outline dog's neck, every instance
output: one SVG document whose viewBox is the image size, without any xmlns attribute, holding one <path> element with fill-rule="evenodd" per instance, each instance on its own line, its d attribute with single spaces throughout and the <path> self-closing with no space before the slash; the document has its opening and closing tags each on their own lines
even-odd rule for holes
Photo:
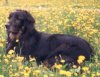
<svg viewBox="0 0 100 77">
<path fill-rule="evenodd" d="M 24 40 L 25 41 L 30 39 L 31 37 L 38 40 L 40 38 L 40 34 L 34 27 L 33 30 L 28 32 L 27 31 L 24 33 L 22 35 L 20 39 L 20 40 Z"/>
</svg>

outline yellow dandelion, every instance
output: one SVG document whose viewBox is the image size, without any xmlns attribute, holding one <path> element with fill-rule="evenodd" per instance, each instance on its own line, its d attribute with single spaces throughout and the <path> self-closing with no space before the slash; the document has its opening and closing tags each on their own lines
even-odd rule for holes
<svg viewBox="0 0 100 77">
<path fill-rule="evenodd" d="M 3 43 L 0 43 L 0 47 L 3 47 Z"/>
<path fill-rule="evenodd" d="M 85 61 L 85 56 L 81 55 L 77 58 L 79 59 L 76 61 L 80 64 L 83 63 L 84 59 Z"/>
<path fill-rule="evenodd" d="M 71 77 L 72 73 L 70 71 L 66 71 L 66 76 Z"/>
<path fill-rule="evenodd" d="M 29 75 L 31 71 L 32 70 L 28 67 L 25 67 L 24 74 L 25 77 L 29 77 Z"/>
<path fill-rule="evenodd" d="M 44 75 L 43 77 L 48 77 L 48 75 Z"/>
<path fill-rule="evenodd" d="M 83 60 L 84 61 L 85 60 L 85 56 L 81 55 L 78 57 L 78 60 Z"/>
<path fill-rule="evenodd" d="M 7 53 L 11 55 L 12 54 L 16 51 L 13 50 L 11 50 Z"/>
<path fill-rule="evenodd" d="M 19 70 L 22 70 L 23 68 L 23 66 L 19 66 Z"/>
<path fill-rule="evenodd" d="M 41 70 L 35 70 L 35 72 L 34 70 L 35 74 L 40 74 L 41 72 Z"/>
<path fill-rule="evenodd" d="M 86 77 L 85 73 L 84 75 L 83 73 L 82 77 Z"/>
<path fill-rule="evenodd" d="M 89 67 L 82 67 L 83 71 L 88 71 L 89 69 Z"/>
<path fill-rule="evenodd" d="M 78 73 L 75 72 L 74 75 L 77 76 L 78 76 Z"/>
<path fill-rule="evenodd" d="M 32 70 L 28 67 L 25 67 L 25 71 L 28 73 L 32 72 L 30 71 Z"/>
<path fill-rule="evenodd" d="M 50 77 L 54 77 L 54 74 L 50 74 Z"/>
<path fill-rule="evenodd" d="M 25 72 L 24 73 L 24 77 L 29 77 L 29 73 Z"/>
<path fill-rule="evenodd" d="M 66 75 L 66 71 L 64 70 L 60 70 L 59 73 L 61 75 Z"/>
<path fill-rule="evenodd" d="M 20 62 L 24 60 L 24 57 L 19 56 L 15 58 L 17 59 L 16 60 Z"/>
<path fill-rule="evenodd" d="M 30 61 L 36 61 L 36 59 L 34 58 L 30 58 Z"/>
<path fill-rule="evenodd" d="M 8 59 L 4 59 L 4 61 L 7 65 L 9 61 L 8 60 Z"/>
<path fill-rule="evenodd" d="M 0 75 L 0 77 L 4 77 L 4 75 Z"/>
<path fill-rule="evenodd" d="M 12 62 L 16 63 L 18 61 L 16 60 L 12 60 Z"/>
<path fill-rule="evenodd" d="M 55 63 L 54 67 L 58 69 L 61 69 L 62 67 L 62 65 L 61 64 L 57 64 Z"/>
<path fill-rule="evenodd" d="M 100 72 L 98 72 L 95 74 L 99 77 L 100 76 Z"/>
<path fill-rule="evenodd" d="M 93 72 L 91 75 L 91 77 L 95 77 L 96 76 Z"/>
<path fill-rule="evenodd" d="M 62 58 L 61 63 L 65 63 L 65 59 L 64 61 Z"/>
<path fill-rule="evenodd" d="M 83 63 L 83 60 L 78 60 L 76 61 L 80 64 Z"/>
<path fill-rule="evenodd" d="M 7 58 L 11 58 L 11 55 L 7 54 Z"/>
<path fill-rule="evenodd" d="M 77 66 L 75 65 L 71 66 L 74 68 L 77 68 Z"/>
</svg>

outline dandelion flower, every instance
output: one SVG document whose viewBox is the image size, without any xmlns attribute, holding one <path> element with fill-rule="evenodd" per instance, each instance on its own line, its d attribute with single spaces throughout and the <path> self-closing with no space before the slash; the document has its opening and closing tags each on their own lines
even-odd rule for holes
<svg viewBox="0 0 100 77">
<path fill-rule="evenodd" d="M 41 72 L 41 70 L 35 70 L 35 72 L 34 70 L 35 74 L 40 74 Z"/>
<path fill-rule="evenodd" d="M 83 69 L 82 67 L 83 71 L 88 71 L 90 69 L 87 67 L 83 67 Z"/>
<path fill-rule="evenodd" d="M 12 54 L 16 51 L 13 50 L 11 50 L 7 53 L 11 55 Z"/>
<path fill-rule="evenodd" d="M 61 75 L 66 75 L 66 71 L 64 70 L 60 70 L 59 73 Z"/>
<path fill-rule="evenodd" d="M 4 75 L 0 75 L 0 77 L 4 77 Z"/>
<path fill-rule="evenodd" d="M 77 68 L 77 66 L 75 65 L 71 66 L 74 68 Z"/>
<path fill-rule="evenodd" d="M 83 60 L 84 61 L 85 60 L 85 56 L 81 55 L 78 57 L 78 60 Z"/>
<path fill-rule="evenodd" d="M 96 75 L 99 76 L 100 76 L 100 72 L 97 72 Z"/>
<path fill-rule="evenodd" d="M 78 60 L 76 61 L 80 64 L 83 63 L 83 60 Z"/>
<path fill-rule="evenodd" d="M 85 61 L 85 56 L 81 55 L 77 58 L 79 59 L 76 61 L 80 64 L 83 63 L 84 59 Z"/>
<path fill-rule="evenodd" d="M 9 61 L 8 60 L 8 59 L 4 59 L 4 61 L 7 65 Z"/>
<path fill-rule="evenodd" d="M 54 67 L 58 69 L 61 69 L 62 67 L 62 65 L 60 64 L 55 64 Z"/>
<path fill-rule="evenodd" d="M 4 44 L 0 43 L 0 47 L 3 47 L 3 45 Z"/>
<path fill-rule="evenodd" d="M 66 71 L 66 76 L 71 77 L 72 73 L 70 71 Z"/>
<path fill-rule="evenodd" d="M 50 77 L 54 77 L 54 74 L 50 74 Z"/>
<path fill-rule="evenodd" d="M 65 63 L 65 59 L 64 61 L 62 58 L 61 63 Z"/>
<path fill-rule="evenodd" d="M 85 73 L 84 75 L 83 73 L 82 77 L 86 77 Z"/>
<path fill-rule="evenodd" d="M 44 75 L 43 77 L 48 77 L 48 75 Z"/>
</svg>

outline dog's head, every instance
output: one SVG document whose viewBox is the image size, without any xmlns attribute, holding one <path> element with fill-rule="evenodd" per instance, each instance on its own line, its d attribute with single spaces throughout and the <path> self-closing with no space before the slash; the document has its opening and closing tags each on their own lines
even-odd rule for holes
<svg viewBox="0 0 100 77">
<path fill-rule="evenodd" d="M 9 20 L 8 23 L 5 25 L 6 27 L 7 32 L 8 36 L 11 40 L 18 39 L 20 39 L 18 38 L 22 35 L 20 34 L 23 34 L 27 31 L 31 31 L 34 27 L 35 20 L 34 19 L 29 12 L 28 12 L 24 10 L 17 10 L 15 11 L 10 13 L 9 18 L 8 16 Z"/>
</svg>

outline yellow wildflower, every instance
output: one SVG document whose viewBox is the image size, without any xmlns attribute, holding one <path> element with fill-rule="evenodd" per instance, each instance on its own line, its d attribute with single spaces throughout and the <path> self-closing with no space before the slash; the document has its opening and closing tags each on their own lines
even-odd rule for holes
<svg viewBox="0 0 100 77">
<path fill-rule="evenodd" d="M 7 54 L 7 58 L 11 58 L 11 55 Z"/>
<path fill-rule="evenodd" d="M 29 77 L 29 75 L 31 71 L 32 70 L 28 67 L 25 67 L 24 74 L 25 77 Z"/>
<path fill-rule="evenodd" d="M 30 71 L 32 70 L 28 67 L 25 67 L 25 71 L 28 73 L 32 72 Z"/>
<path fill-rule="evenodd" d="M 79 75 L 75 72 L 74 75 L 77 76 Z"/>
<path fill-rule="evenodd" d="M 16 63 L 18 61 L 16 60 L 12 60 L 12 62 Z"/>
<path fill-rule="evenodd" d="M 76 61 L 80 64 L 83 63 L 83 60 L 78 60 Z"/>
<path fill-rule="evenodd" d="M 23 68 L 23 66 L 19 66 L 19 70 L 22 70 Z"/>
<path fill-rule="evenodd" d="M 15 60 L 22 62 L 20 61 L 24 60 L 24 57 L 19 56 L 15 58 L 17 59 Z"/>
<path fill-rule="evenodd" d="M 88 71 L 90 69 L 87 67 L 83 67 L 83 69 L 82 67 L 83 71 Z"/>
<path fill-rule="evenodd" d="M 83 73 L 82 77 L 86 77 L 85 73 L 84 75 Z"/>
<path fill-rule="evenodd" d="M 77 66 L 75 65 L 71 66 L 74 68 L 77 68 Z"/>
<path fill-rule="evenodd" d="M 58 69 L 61 69 L 62 67 L 62 65 L 60 64 L 55 64 L 54 67 Z"/>
<path fill-rule="evenodd" d="M 83 63 L 84 59 L 85 61 L 85 56 L 81 55 L 77 58 L 79 59 L 76 61 L 80 64 Z"/>
<path fill-rule="evenodd" d="M 100 76 L 100 72 L 97 72 L 96 75 L 99 76 Z"/>
<path fill-rule="evenodd" d="M 85 56 L 81 55 L 78 57 L 78 60 L 83 60 L 84 61 L 85 60 Z"/>
<path fill-rule="evenodd" d="M 13 50 L 11 50 L 7 53 L 11 55 L 12 54 L 16 51 Z"/>
<path fill-rule="evenodd" d="M 50 77 L 54 77 L 54 74 L 50 74 Z"/>
<path fill-rule="evenodd" d="M 4 61 L 7 65 L 9 61 L 8 60 L 8 59 L 4 59 Z"/>
<path fill-rule="evenodd" d="M 43 77 L 48 77 L 48 75 L 44 75 Z"/>
<path fill-rule="evenodd" d="M 4 75 L 0 75 L 0 77 L 4 77 Z"/>
<path fill-rule="evenodd" d="M 66 75 L 66 71 L 64 70 L 60 70 L 59 73 L 61 75 Z"/>
<path fill-rule="evenodd" d="M 65 63 L 65 59 L 64 61 L 62 58 L 61 63 Z"/>
<path fill-rule="evenodd" d="M 0 43 L 0 47 L 3 47 L 3 43 Z"/>
<path fill-rule="evenodd" d="M 36 59 L 34 58 L 30 58 L 30 61 L 36 61 Z"/>
<path fill-rule="evenodd" d="M 35 72 L 34 70 L 35 74 L 40 74 L 41 72 L 41 70 L 35 70 Z"/>
<path fill-rule="evenodd" d="M 93 72 L 91 75 L 93 76 L 90 77 L 95 77 L 96 76 Z"/>
<path fill-rule="evenodd" d="M 24 73 L 24 77 L 29 77 L 29 73 L 25 72 Z"/>
<path fill-rule="evenodd" d="M 70 71 L 66 71 L 66 76 L 71 77 L 72 73 Z"/>
</svg>

